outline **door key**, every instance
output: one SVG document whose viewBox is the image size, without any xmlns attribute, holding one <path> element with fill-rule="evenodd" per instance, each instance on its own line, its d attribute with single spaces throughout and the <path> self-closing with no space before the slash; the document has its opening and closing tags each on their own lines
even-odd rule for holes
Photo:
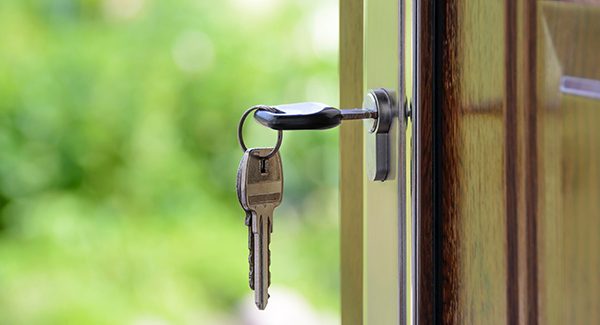
<svg viewBox="0 0 600 325">
<path fill-rule="evenodd" d="M 388 178 L 390 166 L 389 155 L 389 133 L 393 119 L 399 115 L 398 107 L 391 92 L 383 88 L 370 90 L 366 98 L 364 108 L 358 109 L 340 110 L 324 104 L 316 103 L 301 103 L 273 106 L 259 105 L 251 107 L 243 113 L 238 126 L 238 140 L 244 153 L 238 169 L 237 180 L 237 194 L 241 205 L 245 212 L 245 223 L 248 228 L 249 264 L 249 285 L 255 294 L 255 303 L 260 310 L 264 310 L 269 300 L 268 288 L 270 284 L 270 238 L 273 228 L 273 211 L 282 202 L 283 174 L 279 148 L 281 147 L 284 130 L 307 130 L 328 129 L 338 126 L 344 120 L 353 120 L 364 119 L 370 127 L 370 133 L 374 135 L 374 154 L 366 156 L 372 158 L 370 179 L 383 181 Z M 244 120 L 253 112 L 256 120 L 265 126 L 278 131 L 277 144 L 272 148 L 247 148 L 243 139 L 243 130 Z"/>
<path fill-rule="evenodd" d="M 250 213 L 247 224 L 251 228 L 252 236 L 248 243 L 252 245 L 250 252 L 251 260 L 250 265 L 251 287 L 255 292 L 255 302 L 258 308 L 262 310 L 266 307 L 269 298 L 268 289 L 270 282 L 270 252 L 269 248 L 270 240 L 270 235 L 272 231 L 273 215 L 274 209 L 281 203 L 283 187 L 283 175 L 280 155 L 277 151 L 269 157 L 264 159 L 272 152 L 272 148 L 262 148 L 258 149 L 248 149 L 244 154 L 238 172 L 238 197 L 244 210 Z"/>
</svg>

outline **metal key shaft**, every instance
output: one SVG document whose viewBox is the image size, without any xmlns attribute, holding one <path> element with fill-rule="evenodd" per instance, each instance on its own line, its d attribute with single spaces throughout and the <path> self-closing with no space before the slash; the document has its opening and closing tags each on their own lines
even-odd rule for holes
<svg viewBox="0 0 600 325">
<path fill-rule="evenodd" d="M 378 115 L 378 112 L 376 111 L 364 109 L 342 109 L 344 110 L 340 110 L 341 114 L 342 120 L 354 120 L 373 119 L 377 119 Z"/>
<path fill-rule="evenodd" d="M 254 256 L 254 269 L 255 267 L 254 279 L 255 303 L 260 310 L 264 310 L 268 302 L 269 295 L 268 292 L 268 288 L 270 284 L 270 236 L 272 229 L 272 209 L 267 208 L 263 209 L 258 208 L 253 213 L 253 218 L 252 227 L 254 238 L 253 244 Z"/>
</svg>

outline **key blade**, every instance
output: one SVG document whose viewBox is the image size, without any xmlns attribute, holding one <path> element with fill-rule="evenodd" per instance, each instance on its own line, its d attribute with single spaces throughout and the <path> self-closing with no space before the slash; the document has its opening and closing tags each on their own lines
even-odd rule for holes
<svg viewBox="0 0 600 325">
<path fill-rule="evenodd" d="M 264 310 L 266 307 L 269 299 L 268 288 L 270 284 L 270 253 L 269 249 L 270 239 L 270 235 L 272 220 L 272 209 L 266 209 L 264 210 L 260 210 L 254 213 L 253 223 L 254 241 L 254 281 L 255 303 L 259 310 Z"/>
</svg>

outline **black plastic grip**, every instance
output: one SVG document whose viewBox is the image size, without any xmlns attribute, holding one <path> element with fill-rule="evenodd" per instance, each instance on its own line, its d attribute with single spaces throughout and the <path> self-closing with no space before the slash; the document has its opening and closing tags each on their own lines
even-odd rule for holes
<svg viewBox="0 0 600 325">
<path fill-rule="evenodd" d="M 321 103 L 299 103 L 295 104 L 290 104 L 274 106 L 274 111 L 259 109 L 254 113 L 254 118 L 263 125 L 275 130 L 319 130 L 332 128 L 338 126 L 342 121 L 342 115 L 340 110 Z"/>
</svg>

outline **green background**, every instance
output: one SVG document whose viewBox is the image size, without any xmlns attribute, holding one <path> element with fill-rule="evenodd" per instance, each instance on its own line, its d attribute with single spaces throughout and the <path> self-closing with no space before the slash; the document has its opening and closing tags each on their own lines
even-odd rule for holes
<svg viewBox="0 0 600 325">
<path fill-rule="evenodd" d="M 297 0 L 166 1 L 152 0 L 1 0 L 0 5 L 0 324 L 235 324 L 243 322 L 243 306 L 254 301 L 247 283 L 247 232 L 235 192 L 235 177 L 241 153 L 236 138 L 236 127 L 242 111 L 255 104 L 274 104 L 311 100 L 337 105 L 337 1 Z M 338 317 L 339 293 L 338 201 L 337 196 L 338 163 L 337 130 L 285 132 L 282 155 L 285 177 L 284 203 L 276 210 L 272 240 L 272 286 L 300 294 L 316 312 Z M 268 146 L 275 142 L 275 133 L 249 120 L 245 139 L 252 146 Z M 273 293 L 269 305 L 279 298 Z"/>
</svg>

